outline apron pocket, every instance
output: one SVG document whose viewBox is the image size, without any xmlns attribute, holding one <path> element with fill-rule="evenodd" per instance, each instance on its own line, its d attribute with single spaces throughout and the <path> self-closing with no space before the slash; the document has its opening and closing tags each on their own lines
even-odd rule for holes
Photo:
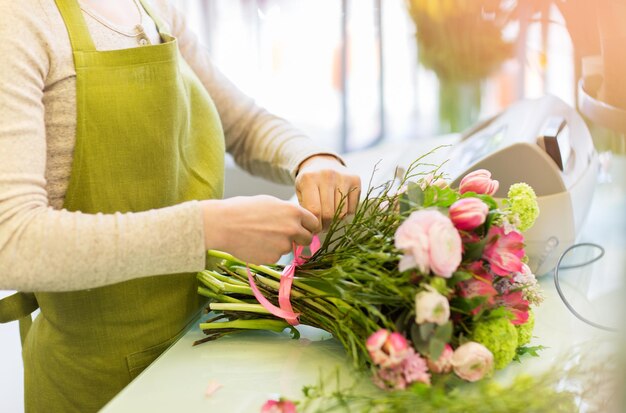
<svg viewBox="0 0 626 413">
<path fill-rule="evenodd" d="M 133 380 L 147 367 L 153 362 L 166 350 L 180 337 L 178 335 L 173 338 L 144 350 L 126 356 L 126 358 L 130 379 Z"/>
</svg>

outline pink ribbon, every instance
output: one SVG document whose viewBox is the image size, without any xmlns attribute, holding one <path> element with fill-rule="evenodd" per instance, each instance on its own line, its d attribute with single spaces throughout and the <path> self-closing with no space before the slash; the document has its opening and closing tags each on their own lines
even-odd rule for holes
<svg viewBox="0 0 626 413">
<path fill-rule="evenodd" d="M 294 259 L 282 272 L 280 281 L 278 301 L 279 307 L 276 306 L 264 297 L 254 282 L 254 277 L 248 267 L 248 280 L 255 297 L 262 306 L 275 316 L 285 319 L 290 325 L 294 326 L 299 324 L 298 318 L 300 314 L 294 312 L 290 301 L 290 297 L 293 281 L 297 267 L 305 263 L 311 257 L 302 255 L 304 248 L 303 246 L 296 246 L 294 243 Z M 317 234 L 313 239 L 309 248 L 313 255 L 320 249 L 320 242 Z"/>
</svg>

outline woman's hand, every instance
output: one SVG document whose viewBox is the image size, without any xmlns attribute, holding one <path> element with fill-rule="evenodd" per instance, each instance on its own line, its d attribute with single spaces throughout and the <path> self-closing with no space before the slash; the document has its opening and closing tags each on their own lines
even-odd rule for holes
<svg viewBox="0 0 626 413">
<path fill-rule="evenodd" d="M 359 176 L 352 174 L 335 156 L 325 155 L 318 155 L 307 159 L 300 165 L 296 179 L 296 193 L 300 204 L 318 218 L 319 224 L 314 232 L 319 232 L 328 228 L 340 203 L 342 196 L 348 195 L 340 212 L 340 218 L 355 212 L 360 197 L 361 183 Z"/>
<path fill-rule="evenodd" d="M 291 251 L 293 242 L 299 245 L 310 245 L 313 233 L 319 225 L 318 220 L 313 214 L 298 205 L 269 196 L 262 195 L 250 197 L 238 197 L 222 200 L 212 200 L 202 201 L 205 242 L 206 249 L 215 249 L 227 252 L 246 262 L 258 264 L 268 264 L 275 263 L 282 255 Z"/>
</svg>

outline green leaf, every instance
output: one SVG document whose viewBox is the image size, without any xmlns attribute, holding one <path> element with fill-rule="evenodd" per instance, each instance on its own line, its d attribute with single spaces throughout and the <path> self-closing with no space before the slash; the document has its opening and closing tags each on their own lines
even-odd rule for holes
<svg viewBox="0 0 626 413">
<path fill-rule="evenodd" d="M 459 283 L 470 279 L 473 277 L 472 273 L 465 271 L 456 271 L 448 281 L 448 284 L 452 287 L 456 286 Z"/>
<path fill-rule="evenodd" d="M 420 335 L 420 329 L 418 325 L 414 323 L 411 327 L 410 331 L 411 339 L 415 348 L 419 353 L 424 354 L 428 351 L 428 342 L 422 339 Z"/>
<path fill-rule="evenodd" d="M 458 193 L 454 190 L 448 187 L 444 188 L 435 187 L 436 197 L 434 204 L 439 207 L 447 208 L 451 206 L 455 202 L 459 199 Z"/>
<path fill-rule="evenodd" d="M 537 353 L 540 351 L 547 349 L 547 347 L 539 345 L 540 346 L 526 346 L 518 347 L 516 351 L 516 355 L 514 359 L 514 361 L 521 362 L 521 357 L 528 355 L 533 357 L 537 357 L 541 356 Z"/>
<path fill-rule="evenodd" d="M 470 261 L 472 262 L 478 260 L 482 257 L 483 251 L 485 247 L 487 242 L 487 238 L 482 238 L 479 242 L 473 243 L 465 243 L 465 251 L 463 259 L 466 261 Z"/>
<path fill-rule="evenodd" d="M 495 220 L 500 214 L 498 211 L 493 210 L 488 213 L 484 226 L 485 235 L 486 234 L 487 234 L 490 228 Z"/>
<path fill-rule="evenodd" d="M 291 326 L 289 328 L 289 332 L 291 336 L 291 338 L 295 340 L 299 340 L 300 338 L 300 332 L 295 327 Z"/>
<path fill-rule="evenodd" d="M 406 193 L 411 203 L 416 206 L 422 206 L 424 203 L 424 192 L 419 185 L 413 182 L 409 182 L 407 186 L 407 191 Z"/>
<path fill-rule="evenodd" d="M 498 205 L 494 198 L 492 196 L 484 194 L 478 194 L 474 192 L 466 192 L 460 197 L 463 198 L 477 198 L 483 201 L 489 208 L 489 210 L 493 210 L 498 209 Z"/>
<path fill-rule="evenodd" d="M 437 327 L 433 336 L 437 339 L 442 341 L 446 343 L 450 341 L 452 337 L 453 330 L 453 326 L 451 321 L 448 321 L 447 323 Z"/>
<path fill-rule="evenodd" d="M 298 281 L 308 286 L 312 287 L 330 295 L 336 297 L 342 297 L 341 291 L 333 284 L 321 278 L 297 277 Z"/>
<path fill-rule="evenodd" d="M 432 334 L 435 328 L 435 324 L 433 323 L 425 323 L 420 325 L 419 326 L 419 330 L 420 336 L 422 340 L 428 340 L 429 338 Z"/>
<path fill-rule="evenodd" d="M 426 208 L 430 207 L 434 205 L 436 201 L 438 193 L 437 191 L 437 187 L 432 186 L 428 186 L 424 191 L 424 195 L 423 206 Z"/>
<path fill-rule="evenodd" d="M 442 353 L 443 353 L 445 346 L 446 343 L 436 338 L 432 338 L 430 341 L 428 351 L 429 358 L 433 360 L 438 360 Z"/>
</svg>

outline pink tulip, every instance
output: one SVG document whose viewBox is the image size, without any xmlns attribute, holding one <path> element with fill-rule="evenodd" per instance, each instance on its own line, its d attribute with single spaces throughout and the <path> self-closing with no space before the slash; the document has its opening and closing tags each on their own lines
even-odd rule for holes
<svg viewBox="0 0 626 413">
<path fill-rule="evenodd" d="M 494 195 L 499 187 L 499 181 L 491 179 L 491 173 L 484 169 L 480 169 L 467 174 L 461 181 L 459 191 L 462 194 L 468 192 L 474 192 L 478 194 Z"/>
<path fill-rule="evenodd" d="M 442 353 L 439 358 L 435 361 L 428 359 L 427 363 L 430 370 L 434 373 L 440 374 L 444 374 L 449 373 L 452 369 L 452 358 L 454 351 L 450 345 L 446 344 L 444 349 Z"/>
<path fill-rule="evenodd" d="M 297 413 L 296 407 L 294 403 L 287 400 L 282 400 L 278 401 L 274 400 L 268 400 L 262 407 L 261 413 Z"/>
<path fill-rule="evenodd" d="M 525 255 L 523 242 L 524 238 L 518 231 L 512 231 L 506 234 L 502 227 L 492 226 L 489 231 L 487 244 L 483 252 L 483 258 L 490 263 L 492 272 L 501 276 L 507 276 L 513 273 L 520 273 L 523 269 L 523 264 L 522 259 Z"/>
<path fill-rule="evenodd" d="M 451 362 L 456 375 L 465 380 L 472 382 L 478 381 L 493 371 L 494 360 L 493 355 L 484 345 L 474 342 L 467 342 L 456 349 L 452 357 Z"/>
<path fill-rule="evenodd" d="M 489 209 L 487 205 L 481 200 L 477 198 L 464 198 L 456 202 L 450 207 L 449 211 L 450 219 L 458 230 L 470 231 L 481 225 L 485 222 Z"/>
<path fill-rule="evenodd" d="M 406 252 L 399 264 L 399 270 L 404 271 L 415 268 L 424 273 L 432 272 L 448 279 L 458 267 L 462 259 L 462 244 L 461 237 L 450 219 L 438 211 L 433 209 L 414 211 L 400 226 L 395 234 L 395 247 Z"/>
</svg>

